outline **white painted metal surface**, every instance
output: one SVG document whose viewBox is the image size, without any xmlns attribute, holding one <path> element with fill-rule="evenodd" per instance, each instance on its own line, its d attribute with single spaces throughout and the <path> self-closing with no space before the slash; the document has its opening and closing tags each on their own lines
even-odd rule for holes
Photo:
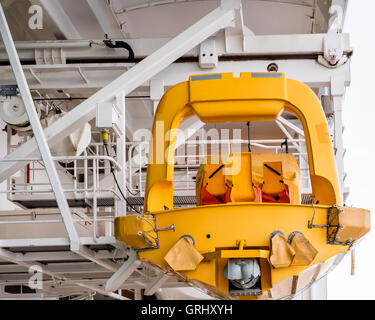
<svg viewBox="0 0 375 320">
<path fill-rule="evenodd" d="M 47 174 L 63 219 L 66 229 L 68 233 L 72 249 L 78 249 L 79 245 L 79 241 L 78 236 L 72 221 L 69 207 L 62 189 L 61 183 L 54 164 L 52 160 L 51 153 L 44 135 L 42 127 L 39 121 L 39 117 L 35 109 L 33 101 L 17 54 L 5 16 L 3 9 L 0 4 L 0 32 L 7 51 L 12 68 L 14 72 L 23 102 L 25 106 L 37 145 L 46 169 Z"/>
<path fill-rule="evenodd" d="M 216 9 L 205 17 L 183 32 L 164 46 L 146 58 L 105 87 L 83 102 L 69 113 L 49 127 L 45 130 L 44 134 L 47 140 L 48 144 L 53 144 L 59 141 L 63 138 L 70 132 L 78 128 L 79 125 L 90 120 L 94 117 L 96 104 L 102 102 L 109 100 L 118 94 L 122 91 L 128 93 L 133 90 L 156 74 L 186 52 L 217 31 L 221 29 L 232 25 L 234 17 L 234 11 L 238 9 L 238 1 L 234 1 L 234 6 L 224 9 L 220 7 Z M 36 149 L 35 139 L 31 139 L 24 144 L 8 157 L 26 157 L 35 155 Z M 9 163 L 0 167 L 0 181 L 21 167 L 16 164 Z"/>
</svg>

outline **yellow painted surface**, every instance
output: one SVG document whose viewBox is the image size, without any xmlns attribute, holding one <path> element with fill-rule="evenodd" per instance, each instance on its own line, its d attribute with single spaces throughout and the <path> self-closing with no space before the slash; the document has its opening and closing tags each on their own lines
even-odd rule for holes
<svg viewBox="0 0 375 320">
<path fill-rule="evenodd" d="M 270 162 L 264 162 L 263 165 L 263 186 L 262 190 L 266 193 L 269 194 L 277 194 L 283 191 L 284 190 L 283 175 L 283 169 L 282 162 L 280 161 L 274 161 Z M 280 173 L 280 176 L 278 175 L 267 167 L 264 165 L 266 165 Z"/>
<path fill-rule="evenodd" d="M 318 253 L 311 264 L 322 262 L 337 254 L 346 252 L 349 247 L 340 245 L 330 245 L 326 243 L 326 228 L 315 228 L 309 229 L 307 225 L 313 214 L 313 209 L 311 205 L 274 204 L 270 203 L 263 204 L 253 203 L 232 203 L 221 205 L 210 205 L 201 207 L 187 208 L 158 212 L 154 212 L 159 229 L 175 224 L 175 232 L 171 231 L 159 232 L 160 242 L 160 249 L 142 252 L 138 253 L 140 258 L 150 260 L 162 267 L 168 267 L 163 258 L 181 236 L 188 234 L 195 239 L 195 248 L 203 255 L 220 250 L 238 250 L 238 240 L 244 240 L 247 244 L 243 251 L 255 248 L 269 251 L 269 235 L 276 230 L 280 230 L 287 236 L 295 230 L 301 231 L 316 249 Z M 196 270 L 184 272 L 188 279 L 195 279 L 223 290 L 223 285 L 218 285 L 228 282 L 217 267 L 219 261 L 227 261 L 223 256 L 217 263 L 203 261 Z M 270 269 L 269 272 L 272 285 L 292 276 L 297 275 L 307 267 L 305 266 L 291 266 L 286 268 Z M 323 225 L 326 221 L 327 206 L 315 206 L 315 216 L 314 223 Z M 116 217 L 116 224 L 125 229 L 129 226 L 125 223 L 131 216 Z M 125 239 L 121 237 L 121 230 L 117 229 L 116 238 L 126 243 Z"/>
<path fill-rule="evenodd" d="M 126 226 L 122 223 L 123 219 L 115 219 L 115 223 L 114 228 L 116 237 L 121 240 L 128 245 L 134 248 L 146 248 L 151 246 L 156 246 L 156 243 L 154 239 L 156 235 L 153 231 L 153 217 L 150 215 L 140 215 L 132 215 L 126 216 Z M 139 233 L 150 233 L 151 237 L 146 234 L 145 237 Z M 140 219 L 141 216 L 145 219 Z M 147 219 L 148 221 L 144 220 Z"/>
<path fill-rule="evenodd" d="M 204 257 L 209 260 L 223 258 L 227 258 L 225 259 L 232 258 L 268 258 L 269 252 L 269 250 L 255 249 L 249 249 L 247 250 L 220 250 L 213 252 L 211 252 L 204 254 Z"/>
<path fill-rule="evenodd" d="M 231 177 L 232 183 L 231 198 L 232 202 L 249 202 L 254 201 L 255 197 L 255 192 L 253 186 L 252 178 L 251 161 L 251 152 L 245 153 L 236 153 L 232 155 Z"/>
<path fill-rule="evenodd" d="M 227 188 L 224 173 L 224 167 L 220 169 L 219 168 L 224 164 L 221 163 L 217 164 L 206 164 L 205 167 L 205 171 L 203 183 L 203 186 L 206 186 L 208 192 L 215 196 L 217 196 L 221 195 L 225 193 Z M 217 170 L 218 170 L 210 179 L 209 177 Z"/>
<path fill-rule="evenodd" d="M 202 254 L 228 248 L 237 249 L 237 240 L 244 239 L 248 247 L 258 248 L 269 250 L 269 235 L 276 230 L 282 231 L 286 236 L 296 230 L 302 231 L 319 252 L 313 263 L 324 261 L 336 253 L 346 251 L 348 247 L 327 245 L 325 230 L 320 228 L 308 229 L 307 224 L 313 214 L 312 206 L 304 205 L 274 204 L 238 203 L 232 203 L 223 205 L 212 205 L 200 207 L 179 209 L 171 211 L 163 211 L 154 213 L 156 217 L 158 227 L 163 228 L 174 224 L 176 232 L 168 231 L 159 232 L 160 242 L 160 249 L 142 252 L 139 253 L 140 258 L 151 260 L 163 267 L 167 267 L 164 257 L 169 250 L 183 234 L 188 234 L 195 239 L 195 248 Z M 272 274 L 272 284 L 301 271 L 304 267 L 291 267 L 271 270 Z M 315 224 L 325 224 L 327 207 L 316 206 Z M 204 278 L 208 275 L 200 274 L 200 265 L 195 272 L 185 272 L 189 278 L 200 280 L 201 282 L 211 281 L 212 277 Z M 122 227 L 126 228 L 125 220 L 130 217 L 119 217 L 115 220 L 123 220 Z M 119 240 L 124 241 L 121 237 L 116 236 Z M 210 285 L 216 285 L 211 282 Z"/>
</svg>

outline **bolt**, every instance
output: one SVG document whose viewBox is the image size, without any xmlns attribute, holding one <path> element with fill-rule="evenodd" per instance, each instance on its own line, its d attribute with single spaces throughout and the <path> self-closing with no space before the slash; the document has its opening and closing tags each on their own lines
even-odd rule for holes
<svg viewBox="0 0 375 320">
<path fill-rule="evenodd" d="M 270 63 L 267 67 L 267 71 L 270 72 L 277 72 L 278 70 L 278 65 L 275 63 Z"/>
</svg>

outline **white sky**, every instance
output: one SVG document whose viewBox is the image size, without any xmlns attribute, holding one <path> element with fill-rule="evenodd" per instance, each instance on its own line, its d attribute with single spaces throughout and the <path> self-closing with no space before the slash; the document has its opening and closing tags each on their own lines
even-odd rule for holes
<svg viewBox="0 0 375 320">
<path fill-rule="evenodd" d="M 350 194 L 347 200 L 347 205 L 369 209 L 374 215 L 375 183 L 375 109 L 374 101 L 375 93 L 375 82 L 373 78 L 375 67 L 373 63 L 375 48 L 374 38 L 371 34 L 374 19 L 375 5 L 375 0 L 350 0 L 346 16 L 344 31 L 350 33 L 351 45 L 354 49 L 351 66 L 351 85 L 347 90 L 344 104 L 343 119 L 345 128 L 344 135 L 344 146 L 347 150 L 344 160 L 345 170 L 347 174 L 345 185 L 350 187 Z M 350 276 L 351 261 L 350 254 L 347 254 L 343 261 L 328 275 L 328 299 L 375 299 L 374 289 L 375 285 L 375 237 L 374 224 L 372 221 L 372 229 L 369 233 L 356 248 L 355 255 L 355 276 Z"/>
</svg>

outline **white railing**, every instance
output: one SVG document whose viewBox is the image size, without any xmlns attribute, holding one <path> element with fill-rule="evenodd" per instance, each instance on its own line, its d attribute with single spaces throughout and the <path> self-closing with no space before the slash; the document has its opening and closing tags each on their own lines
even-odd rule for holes
<svg viewBox="0 0 375 320">
<path fill-rule="evenodd" d="M 74 199 L 92 200 L 91 206 L 92 218 L 78 219 L 73 219 L 74 222 L 91 222 L 93 226 L 93 237 L 97 238 L 97 222 L 104 221 L 113 221 L 117 213 L 111 216 L 98 218 L 98 199 L 105 194 L 110 194 L 114 201 L 123 199 L 115 187 L 102 187 L 100 176 L 104 177 L 100 170 L 106 171 L 110 175 L 110 162 L 115 172 L 123 169 L 112 156 L 101 155 L 85 155 L 81 156 L 59 156 L 53 157 L 54 162 L 68 161 L 73 166 L 66 168 L 56 165 L 57 171 L 61 173 L 71 171 L 71 182 L 66 183 L 62 182 L 63 190 L 65 194 L 71 193 Z M 8 186 L 6 190 L 0 190 L 0 193 L 8 195 L 8 200 L 13 201 L 19 201 L 22 199 L 32 199 L 31 197 L 39 194 L 47 194 L 53 197 L 53 191 L 47 178 L 42 176 L 40 172 L 45 172 L 41 158 L 37 157 L 26 158 L 0 159 L 0 162 L 15 161 L 21 161 L 31 163 L 23 171 L 24 176 L 18 177 L 9 177 Z M 51 220 L 28 220 L 19 221 L 15 220 L 1 221 L 0 224 L 43 223 L 47 223 L 64 222 L 58 218 Z M 78 181 L 78 176 L 82 176 L 82 181 Z M 114 205 L 106 205 L 112 207 Z"/>
<path fill-rule="evenodd" d="M 196 176 L 201 161 L 207 156 L 213 154 L 228 155 L 232 152 L 240 151 L 243 145 L 248 146 L 248 140 L 236 139 L 231 140 L 188 140 L 176 150 L 174 170 L 174 191 L 176 196 L 183 192 L 184 195 L 195 195 L 195 180 L 192 178 Z M 128 177 L 128 187 L 130 194 L 144 196 L 146 180 L 146 174 L 149 144 L 144 142 L 129 142 L 127 167 Z M 301 178 L 301 187 L 305 189 L 310 189 L 310 178 L 307 157 L 307 153 L 303 152 L 298 152 L 296 147 L 293 143 L 297 143 L 300 147 L 304 147 L 305 143 L 305 139 L 296 139 L 292 140 L 288 140 L 290 153 L 294 155 L 300 164 Z M 277 153 L 282 153 L 281 143 L 285 142 L 285 139 L 264 139 L 262 140 L 250 140 L 250 146 L 276 152 Z M 194 150 L 199 152 L 190 152 L 188 147 L 195 147 Z M 211 153 L 207 152 L 209 145 Z M 136 148 L 138 153 L 134 155 Z M 215 148 L 215 152 L 211 151 Z"/>
</svg>

